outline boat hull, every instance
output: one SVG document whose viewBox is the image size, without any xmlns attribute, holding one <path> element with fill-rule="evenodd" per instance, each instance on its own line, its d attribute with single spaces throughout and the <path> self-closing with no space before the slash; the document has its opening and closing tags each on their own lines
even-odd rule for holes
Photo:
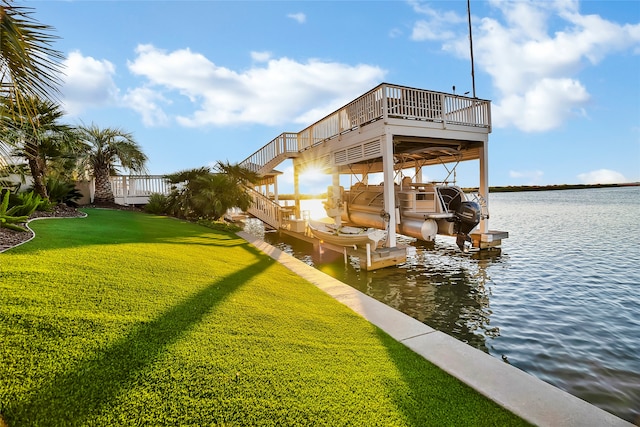
<svg viewBox="0 0 640 427">
<path fill-rule="evenodd" d="M 386 237 L 386 233 L 381 230 L 373 228 L 347 227 L 338 227 L 333 224 L 328 224 L 319 222 L 309 221 L 309 228 L 312 234 L 317 238 L 325 242 L 340 246 L 350 247 L 357 246 L 363 246 L 370 243 L 374 248 Z"/>
<path fill-rule="evenodd" d="M 443 184 L 421 183 L 404 183 L 395 187 L 395 193 L 397 210 L 395 227 L 398 233 L 425 241 L 434 241 L 437 234 L 455 236 L 459 247 L 464 250 L 464 243 L 470 241 L 469 233 L 476 227 L 480 220 L 480 208 L 477 203 L 466 200 L 466 196 L 460 187 Z M 342 219 L 346 222 L 365 227 L 384 229 L 388 226 L 389 215 L 384 211 L 384 186 L 370 186 L 358 184 L 347 191 L 340 191 L 343 197 L 338 205 L 342 206 Z"/>
</svg>

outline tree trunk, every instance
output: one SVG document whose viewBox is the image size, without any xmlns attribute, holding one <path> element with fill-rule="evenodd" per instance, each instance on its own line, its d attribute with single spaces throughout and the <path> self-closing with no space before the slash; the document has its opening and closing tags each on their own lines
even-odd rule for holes
<svg viewBox="0 0 640 427">
<path fill-rule="evenodd" d="M 39 157 L 29 157 L 28 162 L 30 170 L 33 180 L 33 184 L 35 193 L 39 195 L 44 199 L 48 199 L 48 195 L 45 180 L 46 166 L 44 161 Z"/>
<path fill-rule="evenodd" d="M 111 186 L 109 176 L 109 170 L 101 168 L 94 171 L 95 173 L 95 187 L 94 204 L 114 204 L 114 195 Z"/>
</svg>

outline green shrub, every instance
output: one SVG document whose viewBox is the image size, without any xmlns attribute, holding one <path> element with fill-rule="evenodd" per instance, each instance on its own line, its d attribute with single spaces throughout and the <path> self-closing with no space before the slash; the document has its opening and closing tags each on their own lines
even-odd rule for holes
<svg viewBox="0 0 640 427">
<path fill-rule="evenodd" d="M 18 212 L 20 206 L 15 206 L 11 208 L 8 208 L 10 195 L 10 191 L 6 191 L 0 203 L 0 227 L 11 229 L 17 231 L 28 231 L 27 229 L 16 224 L 21 223 L 28 221 L 28 215 L 16 215 L 16 212 Z"/>
<path fill-rule="evenodd" d="M 37 210 L 41 210 L 48 205 L 47 201 L 42 199 L 40 195 L 36 194 L 33 190 L 28 192 L 19 193 L 9 196 L 8 206 L 10 207 L 9 212 L 15 216 L 27 216 L 27 217 Z"/>
<path fill-rule="evenodd" d="M 82 193 L 76 188 L 75 183 L 55 178 L 49 178 L 46 183 L 47 191 L 49 196 L 49 200 L 53 203 L 63 203 L 71 207 L 78 207 L 77 201 L 83 197 Z"/>
<path fill-rule="evenodd" d="M 167 196 L 159 193 L 154 193 L 150 195 L 148 203 L 144 207 L 144 211 L 151 214 L 155 214 L 162 215 L 167 213 L 168 201 Z"/>
</svg>

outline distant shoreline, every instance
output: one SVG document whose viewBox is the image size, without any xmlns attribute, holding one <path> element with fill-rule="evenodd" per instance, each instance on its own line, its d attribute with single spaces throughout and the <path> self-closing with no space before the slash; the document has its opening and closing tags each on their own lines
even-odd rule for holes
<svg viewBox="0 0 640 427">
<path fill-rule="evenodd" d="M 607 184 L 570 184 L 548 185 L 503 186 L 497 186 L 489 187 L 489 193 L 516 192 L 543 191 L 564 190 L 602 188 L 633 187 L 640 186 L 640 182 L 635 182 L 633 183 Z M 311 195 L 303 194 L 299 195 L 300 200 L 321 199 L 326 199 L 326 193 Z M 294 194 L 282 194 L 278 196 L 279 200 L 295 200 Z M 462 189 L 466 192 L 478 192 L 478 187 L 467 187 Z"/>
<path fill-rule="evenodd" d="M 504 186 L 499 186 L 489 187 L 489 193 L 514 192 L 541 191 L 564 190 L 582 189 L 605 188 L 627 187 L 640 186 L 640 182 L 635 182 L 633 183 L 609 184 L 570 184 L 546 185 Z M 477 192 L 479 188 L 465 188 L 464 192 Z"/>
</svg>

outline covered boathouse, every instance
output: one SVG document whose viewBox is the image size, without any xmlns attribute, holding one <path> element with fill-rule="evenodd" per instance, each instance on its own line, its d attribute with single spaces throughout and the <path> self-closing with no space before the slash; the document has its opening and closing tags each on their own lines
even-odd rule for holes
<svg viewBox="0 0 640 427">
<path fill-rule="evenodd" d="M 249 190 L 254 202 L 248 212 L 275 229 L 292 229 L 304 235 L 300 207 L 299 176 L 308 167 L 319 169 L 332 176 L 332 194 L 328 195 L 329 199 L 340 199 L 340 175 L 358 175 L 361 184 L 367 184 L 368 174 L 381 173 L 383 177 L 383 215 L 387 224 L 399 224 L 400 200 L 394 195 L 403 170 L 411 169 L 414 183 L 422 182 L 422 168 L 435 165 L 474 160 L 479 161 L 478 190 L 477 199 L 483 210 L 478 225 L 471 234 L 473 247 L 479 249 L 497 248 L 509 233 L 489 230 L 488 136 L 491 131 L 491 103 L 487 100 L 390 84 L 382 83 L 341 108 L 299 132 L 287 132 L 281 134 L 239 164 L 263 176 L 261 184 Z M 387 238 L 383 246 L 365 263 L 360 262 L 365 268 L 373 269 L 404 262 L 407 252 L 398 247 L 396 227 L 387 227 Z M 273 170 L 286 159 L 293 159 L 295 204 L 293 210 L 280 206 L 277 196 L 277 172 Z M 269 189 L 274 189 L 275 197 L 269 197 Z"/>
</svg>

